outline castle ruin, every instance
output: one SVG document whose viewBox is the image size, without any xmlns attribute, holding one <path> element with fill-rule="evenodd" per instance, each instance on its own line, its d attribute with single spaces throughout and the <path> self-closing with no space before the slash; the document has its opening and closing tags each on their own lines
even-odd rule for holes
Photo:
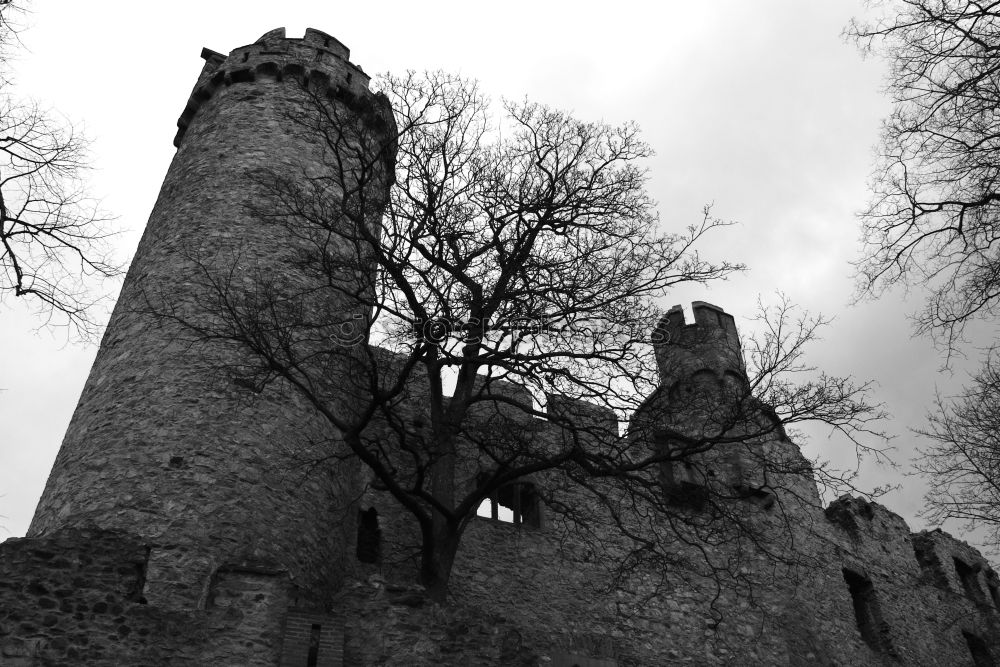
<svg viewBox="0 0 1000 667">
<path fill-rule="evenodd" d="M 553 511 L 552 504 L 583 502 L 552 473 L 515 481 L 491 495 L 465 530 L 453 568 L 447 605 L 435 604 L 415 582 L 416 529 L 410 516 L 348 456 L 321 470 L 305 471 L 293 462 L 315 458 L 336 436 L 300 396 L 276 384 L 262 390 L 219 371 L 240 362 L 224 345 L 193 345 L 180 323 L 212 318 L 218 303 L 195 276 L 225 274 L 227 290 L 249 290 L 249 276 L 272 275 L 274 291 L 306 279 L 295 256 L 300 240 L 289 229 L 249 216 L 247 202 L 258 194 L 257 168 L 289 178 L 309 178 L 327 167 L 325 151 L 296 120 L 309 95 L 325 95 L 373 136 L 392 138 L 392 111 L 337 39 L 311 28 L 298 40 L 278 29 L 226 56 L 204 49 L 205 64 L 178 124 L 177 149 L 27 536 L 0 544 L 0 665 L 241 665 L 294 667 L 476 665 L 611 667 L 650 665 L 993 665 L 1000 652 L 1000 577 L 976 550 L 938 530 L 912 533 L 902 518 L 876 503 L 846 496 L 823 508 L 808 462 L 765 405 L 752 405 L 754 434 L 662 467 L 662 493 L 699 531 L 707 497 L 724 497 L 730 515 L 754 527 L 752 544 L 729 540 L 677 543 L 674 566 L 608 569 L 620 546 L 613 535 L 583 535 Z M 715 305 L 695 302 L 693 323 L 675 306 L 651 334 L 661 381 L 633 417 L 626 437 L 649 449 L 677 447 L 675 439 L 723 413 L 727 402 L 750 402 L 734 318 Z M 483 420 L 492 433 L 527 432 L 540 444 L 564 437 L 566 420 L 587 424 L 587 432 L 618 433 L 617 416 L 596 406 L 551 396 L 548 422 L 512 414 L 499 402 Z M 366 196 L 377 205 L 390 185 L 392 165 L 374 155 Z M 350 376 L 366 360 L 345 355 L 326 370 L 332 378 Z M 319 303 L 349 323 L 368 316 L 346 301 Z M 417 424 L 422 408 L 417 386 L 401 408 Z M 497 383 L 496 390 L 529 405 L 533 400 L 522 387 Z M 718 577 L 683 564 L 729 563 Z M 361 209 L 371 227 L 379 227 L 378 205 Z M 393 355 L 377 353 L 391 369 Z"/>
</svg>

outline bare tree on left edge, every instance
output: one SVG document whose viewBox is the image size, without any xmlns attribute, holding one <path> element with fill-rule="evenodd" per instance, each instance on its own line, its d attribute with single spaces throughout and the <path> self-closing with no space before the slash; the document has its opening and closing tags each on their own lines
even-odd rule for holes
<svg viewBox="0 0 1000 667">
<path fill-rule="evenodd" d="M 109 221 L 85 190 L 83 177 L 88 167 L 86 140 L 64 119 L 32 102 L 18 99 L 11 84 L 10 49 L 17 44 L 23 6 L 14 2 L 0 3 L 0 301 L 7 297 L 25 297 L 32 302 L 46 324 L 67 326 L 82 339 L 89 339 L 97 332 L 99 316 L 94 308 L 105 298 L 99 289 L 101 280 L 119 275 L 121 267 L 111 258 Z"/>
</svg>

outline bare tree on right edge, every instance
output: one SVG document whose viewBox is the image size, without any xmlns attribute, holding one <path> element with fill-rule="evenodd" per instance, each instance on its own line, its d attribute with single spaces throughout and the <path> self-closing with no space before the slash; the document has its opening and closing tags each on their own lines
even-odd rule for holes
<svg viewBox="0 0 1000 667">
<path fill-rule="evenodd" d="M 962 522 L 968 530 L 985 529 L 987 547 L 994 551 L 1000 549 L 1000 362 L 995 353 L 990 355 L 984 366 L 974 377 L 971 384 L 956 397 L 938 397 L 926 427 L 917 432 L 930 441 L 930 445 L 921 449 L 916 468 L 926 479 L 930 486 L 924 515 L 935 524 L 953 519 Z"/>
<path fill-rule="evenodd" d="M 892 0 L 872 4 L 883 16 L 872 21 L 851 23 L 846 33 L 867 53 L 883 55 L 891 65 L 886 86 L 893 103 L 892 113 L 884 122 L 870 205 L 862 214 L 864 247 L 859 269 L 863 293 L 876 294 L 893 285 L 914 286 L 926 294 L 925 306 L 916 315 L 916 329 L 943 345 L 948 358 L 965 347 L 964 332 L 968 324 L 979 319 L 995 327 L 1000 310 L 1000 116 L 1000 3 L 962 0 Z M 1000 502 L 995 429 L 1000 421 L 1000 388 L 996 349 L 988 353 L 985 365 L 957 397 L 938 397 L 925 428 L 916 431 L 930 440 L 915 466 L 932 488 L 925 498 L 925 515 L 934 522 L 955 519 L 988 529 L 993 549 L 1000 545 Z"/>
</svg>

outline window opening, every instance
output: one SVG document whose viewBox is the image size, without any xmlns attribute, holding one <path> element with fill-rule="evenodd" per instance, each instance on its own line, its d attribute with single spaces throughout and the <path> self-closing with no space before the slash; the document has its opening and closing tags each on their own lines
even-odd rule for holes
<svg viewBox="0 0 1000 667">
<path fill-rule="evenodd" d="M 921 569 L 922 574 L 935 585 L 944 588 L 949 588 L 948 580 L 945 574 L 940 560 L 935 552 L 933 542 L 920 535 L 914 535 L 912 543 L 915 557 Z"/>
<path fill-rule="evenodd" d="M 367 563 L 378 563 L 380 558 L 381 536 L 377 510 L 373 507 L 360 512 L 357 533 L 356 554 L 359 561 Z"/>
<path fill-rule="evenodd" d="M 321 626 L 320 624 L 312 624 L 310 632 L 309 643 L 306 667 L 317 667 L 319 650 Z"/>
<path fill-rule="evenodd" d="M 532 527 L 539 527 L 539 504 L 534 485 L 528 482 L 516 482 L 504 486 L 497 490 L 491 497 L 484 499 L 477 510 L 477 516 L 494 519 L 501 522 Z"/>
<path fill-rule="evenodd" d="M 684 445 L 664 440 L 657 443 L 660 451 L 665 457 L 660 466 L 660 480 L 666 501 L 673 505 L 700 510 L 708 500 L 708 490 L 705 485 L 709 477 L 714 477 L 713 471 L 704 469 L 700 466 L 696 467 L 685 455 Z"/>
<path fill-rule="evenodd" d="M 843 575 L 851 594 L 857 625 L 863 641 L 876 651 L 891 653 L 891 646 L 888 636 L 888 625 L 884 622 L 872 582 L 868 577 L 848 569 L 844 568 Z"/>
<path fill-rule="evenodd" d="M 134 564 L 135 581 L 130 588 L 127 596 L 129 600 L 135 601 L 141 604 L 147 604 L 147 600 L 144 596 L 144 591 L 147 581 L 148 568 L 151 552 L 151 547 L 146 547 L 143 560 Z"/>
<path fill-rule="evenodd" d="M 955 568 L 964 590 L 967 596 L 976 601 L 982 601 L 982 591 L 979 585 L 977 574 L 978 568 L 969 565 L 957 558 L 953 558 Z"/>
<path fill-rule="evenodd" d="M 979 636 L 963 631 L 963 635 L 970 651 L 975 667 L 995 667 L 995 663 L 984 640 Z"/>
</svg>

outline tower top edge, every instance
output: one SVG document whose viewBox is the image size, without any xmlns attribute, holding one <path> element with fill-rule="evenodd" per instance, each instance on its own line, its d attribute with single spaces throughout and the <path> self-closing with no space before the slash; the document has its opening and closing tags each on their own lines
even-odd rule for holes
<svg viewBox="0 0 1000 667">
<path fill-rule="evenodd" d="M 213 97 L 217 90 L 235 83 L 248 83 L 256 81 L 276 81 L 294 79 L 334 90 L 340 90 L 357 99 L 367 99 L 374 95 L 369 88 L 370 77 L 357 65 L 349 61 L 350 51 L 344 44 L 327 33 L 309 27 L 302 38 L 288 38 L 284 27 L 267 31 L 253 43 L 235 48 L 226 55 L 207 48 L 202 48 L 201 55 L 205 62 L 187 104 L 178 121 L 178 130 L 174 140 L 174 146 L 179 148 L 191 120 L 205 101 Z"/>
<path fill-rule="evenodd" d="M 288 41 L 300 42 L 332 51 L 345 59 L 349 59 L 350 51 L 348 47 L 339 40 L 328 33 L 314 28 L 306 28 L 303 38 L 288 38 L 285 27 L 279 27 L 266 32 L 253 43 L 257 45 L 265 45 L 273 42 Z"/>
<path fill-rule="evenodd" d="M 254 42 L 234 48 L 226 55 L 208 48 L 202 48 L 201 56 L 206 62 L 199 78 L 199 85 L 222 68 L 245 69 L 250 61 L 297 61 L 314 68 L 331 68 L 335 70 L 345 68 L 354 73 L 367 86 L 370 78 L 358 65 L 350 61 L 350 49 L 339 40 L 325 32 L 311 28 L 307 28 L 302 38 L 290 38 L 286 36 L 286 29 L 282 27 L 268 31 Z"/>
<path fill-rule="evenodd" d="M 693 322 L 687 322 L 682 305 L 674 305 L 661 317 L 655 330 L 663 333 L 674 332 L 690 327 L 696 327 L 700 329 L 707 329 L 711 328 L 722 329 L 729 331 L 735 331 L 735 318 L 719 306 L 703 301 L 692 301 Z"/>
</svg>

